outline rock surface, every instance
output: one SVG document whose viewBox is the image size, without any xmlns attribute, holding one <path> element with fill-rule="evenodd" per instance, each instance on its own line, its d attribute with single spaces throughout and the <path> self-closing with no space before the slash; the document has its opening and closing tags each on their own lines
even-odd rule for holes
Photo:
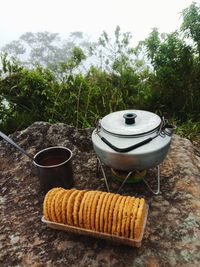
<svg viewBox="0 0 200 267">
<path fill-rule="evenodd" d="M 149 211 L 147 223 L 141 247 L 135 248 L 120 244 L 116 244 L 106 241 L 51 229 L 41 222 L 44 194 L 40 190 L 39 182 L 31 161 L 6 142 L 0 140 L 0 212 L 1 216 L 0 225 L 0 266 L 115 266 L 119 267 L 140 266 L 200 266 L 200 159 L 195 153 L 194 147 L 189 140 L 174 135 L 168 156 L 161 165 L 161 194 L 156 196 L 151 193 L 143 182 L 136 184 L 127 184 L 121 189 L 121 194 L 144 197 L 149 204 Z M 57 145 L 62 145 L 71 149 L 74 155 L 73 160 L 75 187 L 79 189 L 91 189 L 107 191 L 102 174 L 98 179 L 96 173 L 96 159 L 91 142 L 91 129 L 79 130 L 64 124 L 56 124 L 52 125 L 44 122 L 37 122 L 23 131 L 13 133 L 10 137 L 28 152 L 34 154 L 44 148 Z M 151 186 L 156 188 L 156 170 L 148 170 L 147 177 Z M 117 182 L 112 180 L 108 170 L 106 170 L 111 191 L 115 192 L 119 186 Z"/>
</svg>

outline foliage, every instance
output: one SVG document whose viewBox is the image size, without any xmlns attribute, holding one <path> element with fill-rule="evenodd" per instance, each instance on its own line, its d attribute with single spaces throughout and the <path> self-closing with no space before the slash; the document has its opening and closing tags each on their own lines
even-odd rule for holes
<svg viewBox="0 0 200 267">
<path fill-rule="evenodd" d="M 193 73 L 193 56 L 191 47 L 178 37 L 178 35 L 175 31 L 174 33 L 168 34 L 164 41 L 162 41 L 157 49 L 154 53 L 152 60 L 152 64 L 155 70 L 153 79 L 152 80 L 152 104 L 155 108 L 172 116 L 176 115 L 179 119 L 183 120 L 187 118 L 187 113 L 189 113 L 192 106 L 198 109 L 198 99 L 193 99 L 193 92 L 191 89 L 191 80 Z"/>
<path fill-rule="evenodd" d="M 181 28 L 181 29 L 184 33 L 185 36 L 192 39 L 194 42 L 197 48 L 197 50 L 200 60 L 200 6 L 197 6 L 197 3 L 193 2 L 190 6 L 182 11 L 183 21 Z"/>
<path fill-rule="evenodd" d="M 114 40 L 104 31 L 96 44 L 90 44 L 82 40 L 83 36 L 81 32 L 72 33 L 68 42 L 59 47 L 57 43 L 59 38 L 58 34 L 40 33 L 34 34 L 30 33 L 20 36 L 21 43 L 15 41 L 8 49 L 11 53 L 1 55 L 0 72 L 0 128 L 7 133 L 26 127 L 36 120 L 42 120 L 54 123 L 62 122 L 80 127 L 87 127 L 94 126 L 96 119 L 116 110 L 131 109 L 146 109 L 173 119 L 178 122 L 178 133 L 193 138 L 193 133 L 197 134 L 200 129 L 199 123 L 200 115 L 200 59 L 199 55 L 200 49 L 200 7 L 194 3 L 182 12 L 183 23 L 179 31 L 168 34 L 159 33 L 158 29 L 154 28 L 148 37 L 134 48 L 131 44 L 131 33 L 121 33 L 120 26 L 115 27 Z M 12 50 L 19 54 L 24 52 L 22 41 L 31 47 L 31 58 L 34 63 L 34 67 L 29 68 L 12 56 Z M 99 58 L 99 63 L 90 65 L 85 69 L 83 64 L 89 59 Z M 91 45 L 90 55 L 82 48 Z M 78 38 L 80 46 L 74 45 Z M 188 42 L 188 38 L 192 38 L 193 42 Z"/>
<path fill-rule="evenodd" d="M 148 59 L 150 60 L 153 65 L 154 62 L 154 58 L 157 52 L 157 51 L 159 48 L 161 42 L 160 37 L 160 35 L 157 28 L 154 28 L 147 39 L 146 39 L 145 43 L 144 43 L 147 49 L 147 51 L 146 49 Z"/>
<path fill-rule="evenodd" d="M 193 121 L 192 119 L 188 119 L 186 122 L 179 124 L 176 122 L 178 126 L 176 132 L 178 134 L 183 137 L 186 137 L 190 139 L 191 140 L 195 140 L 195 139 L 200 137 L 200 122 L 198 121 Z"/>
</svg>

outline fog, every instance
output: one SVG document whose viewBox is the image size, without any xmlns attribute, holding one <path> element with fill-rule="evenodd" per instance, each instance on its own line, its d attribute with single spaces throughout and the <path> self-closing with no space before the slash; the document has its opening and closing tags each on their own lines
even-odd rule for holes
<svg viewBox="0 0 200 267">
<path fill-rule="evenodd" d="M 13 40 L 17 40 L 21 35 L 27 32 L 39 32 L 46 31 L 60 34 L 64 39 L 70 32 L 81 31 L 88 35 L 91 40 L 95 40 L 104 30 L 111 35 L 118 24 L 123 32 L 131 32 L 133 36 L 133 40 L 134 44 L 148 36 L 152 28 L 157 27 L 160 32 L 170 32 L 178 29 L 181 23 L 181 11 L 192 3 L 192 0 L 170 0 L 166 1 L 156 0 L 108 0 L 67 0 L 41 0 L 17 0 L 1 0 L 0 32 L 0 47 L 8 43 Z"/>
</svg>

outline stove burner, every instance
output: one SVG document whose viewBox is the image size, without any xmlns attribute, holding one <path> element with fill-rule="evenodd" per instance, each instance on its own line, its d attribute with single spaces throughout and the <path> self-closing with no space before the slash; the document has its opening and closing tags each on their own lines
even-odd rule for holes
<svg viewBox="0 0 200 267">
<path fill-rule="evenodd" d="M 142 171 L 136 170 L 135 171 L 131 171 L 133 172 L 129 175 L 128 179 L 124 182 L 128 184 L 132 184 L 136 183 L 141 182 L 146 175 L 147 171 L 145 170 L 140 170 Z M 113 180 L 119 182 L 123 182 L 126 178 L 128 174 L 128 172 L 114 169 L 111 169 L 112 175 Z"/>
<path fill-rule="evenodd" d="M 117 192 L 115 193 L 119 193 L 120 189 L 121 190 L 125 183 L 130 182 L 134 183 L 139 182 L 143 180 L 146 185 L 151 192 L 155 195 L 161 194 L 160 193 L 160 165 L 157 165 L 157 189 L 155 190 L 151 187 L 145 178 L 146 174 L 147 171 L 145 170 L 139 171 L 133 170 L 129 172 L 116 170 L 115 169 L 111 169 L 113 176 L 113 178 L 117 179 L 122 182 Z M 99 158 L 97 156 L 97 175 L 100 169 L 101 170 L 107 189 L 108 192 L 110 192 L 109 186 L 105 171 L 104 172 L 103 164 Z"/>
</svg>

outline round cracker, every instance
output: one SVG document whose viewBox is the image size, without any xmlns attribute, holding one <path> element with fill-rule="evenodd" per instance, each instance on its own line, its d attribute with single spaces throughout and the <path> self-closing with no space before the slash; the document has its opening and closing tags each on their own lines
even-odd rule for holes
<svg viewBox="0 0 200 267">
<path fill-rule="evenodd" d="M 49 196 L 52 192 L 52 191 L 56 189 L 54 188 L 50 190 L 46 193 L 43 203 L 43 212 L 44 216 L 47 220 L 51 220 L 50 219 L 48 208 L 48 202 Z"/>
<path fill-rule="evenodd" d="M 62 213 L 61 215 L 62 219 L 62 223 L 66 224 L 66 217 L 67 213 L 66 215 L 67 210 L 67 206 L 68 200 L 70 196 L 75 190 L 76 189 L 68 189 L 70 190 L 66 190 L 66 193 L 63 198 L 62 203 L 62 209 L 61 207 Z"/>
<path fill-rule="evenodd" d="M 83 210 L 83 227 L 86 228 L 87 213 L 89 201 L 91 196 L 91 191 L 89 191 L 85 194 L 88 194 L 86 196 L 84 205 Z"/>
<path fill-rule="evenodd" d="M 79 227 L 83 228 L 84 227 L 83 216 L 83 211 L 85 203 L 85 200 L 87 196 L 88 192 L 86 192 L 83 197 L 81 201 L 81 202 L 78 215 Z"/>
<path fill-rule="evenodd" d="M 76 196 L 75 198 L 73 212 L 73 218 L 74 226 L 79 226 L 79 211 L 82 199 L 86 191 L 87 190 L 80 190 Z"/>
<path fill-rule="evenodd" d="M 95 218 L 96 214 L 97 206 L 100 196 L 102 192 L 100 191 L 95 191 L 95 194 L 91 208 L 90 221 L 91 222 L 90 227 L 91 230 L 95 230 Z"/>
<path fill-rule="evenodd" d="M 128 203 L 127 212 L 127 216 L 125 224 L 125 237 L 127 237 L 127 239 L 130 235 L 130 230 L 131 214 L 134 203 L 136 199 L 137 198 L 131 197 L 130 198 Z"/>
<path fill-rule="evenodd" d="M 146 208 L 145 200 L 142 198 L 141 197 L 139 204 L 138 210 L 136 215 L 134 227 L 134 239 L 139 239 L 141 235 L 142 231 L 143 223 L 144 223 L 144 219 Z"/>
<path fill-rule="evenodd" d="M 113 213 L 116 203 L 117 199 L 121 196 L 119 194 L 115 194 L 113 198 L 112 199 L 111 204 L 109 209 L 108 220 L 108 224 L 107 233 L 111 234 L 112 232 L 112 227 Z"/>
<path fill-rule="evenodd" d="M 120 236 L 121 235 L 122 225 L 122 218 L 125 205 L 125 202 L 127 198 L 128 197 L 124 196 L 123 197 L 120 203 L 119 208 L 118 214 L 117 217 L 117 221 L 116 234 Z"/>
<path fill-rule="evenodd" d="M 121 228 L 121 235 L 124 236 L 125 236 L 125 228 L 127 217 L 128 210 L 129 206 L 129 202 L 131 198 L 130 196 L 127 196 L 125 200 L 123 211 L 122 215 Z"/>
<path fill-rule="evenodd" d="M 52 200 L 56 193 L 64 189 L 62 188 L 53 188 L 50 193 L 48 197 L 47 202 L 48 207 L 47 207 L 50 220 L 52 220 Z"/>
<path fill-rule="evenodd" d="M 138 198 L 136 198 L 133 204 L 130 217 L 130 233 L 129 237 L 132 239 L 134 239 L 134 229 L 135 221 L 138 210 L 140 199 Z"/>
<path fill-rule="evenodd" d="M 90 191 L 90 195 L 89 199 L 88 204 L 86 215 L 86 217 L 85 228 L 90 229 L 91 229 L 91 209 L 92 205 L 95 195 L 96 191 Z"/>
<path fill-rule="evenodd" d="M 110 193 L 106 193 L 106 194 L 103 200 L 102 206 L 100 212 L 100 218 L 99 231 L 102 232 L 104 231 L 104 223 L 105 225 L 104 216 L 105 210 L 108 199 L 110 195 Z"/>
<path fill-rule="evenodd" d="M 99 200 L 97 206 L 95 218 L 95 230 L 98 231 L 99 231 L 100 223 L 100 213 L 102 206 L 103 201 L 107 193 L 105 192 L 101 192 Z"/>
<path fill-rule="evenodd" d="M 85 194 L 88 194 L 86 196 L 84 205 L 83 210 L 83 226 L 85 229 L 86 225 L 86 220 L 87 212 L 88 204 L 91 193 L 91 191 L 89 191 Z"/>
<path fill-rule="evenodd" d="M 55 214 L 56 220 L 58 223 L 62 223 L 62 201 L 66 193 L 66 190 L 62 190 L 64 191 L 60 191 L 56 194 L 55 203 Z"/>
<path fill-rule="evenodd" d="M 74 190 L 76 191 L 73 191 L 69 197 L 67 204 L 66 217 L 66 223 L 69 225 L 73 225 L 73 211 L 75 198 L 79 192 L 79 190 Z"/>
<path fill-rule="evenodd" d="M 56 193 L 52 196 L 51 203 L 51 219 L 53 222 L 57 222 L 56 214 L 55 211 L 57 207 L 56 206 L 56 201 L 57 195 L 63 192 L 65 192 L 65 188 L 64 190 L 63 188 L 59 190 L 55 192 Z"/>
<path fill-rule="evenodd" d="M 118 214 L 119 210 L 120 204 L 123 198 L 124 197 L 120 195 L 116 202 L 116 204 L 113 212 L 112 227 L 112 234 L 115 235 L 116 235 L 117 223 Z"/>
<path fill-rule="evenodd" d="M 49 195 L 51 192 L 50 191 L 52 190 L 48 191 L 46 195 L 45 196 L 43 203 L 43 212 L 45 219 L 50 220 L 49 214 L 48 211 L 48 206 L 47 202 L 48 202 Z"/>
<path fill-rule="evenodd" d="M 107 233 L 108 225 L 108 216 L 111 203 L 112 199 L 115 195 L 114 193 L 107 193 L 109 194 L 106 204 L 104 214 L 104 223 L 103 232 L 106 233 Z"/>
</svg>

